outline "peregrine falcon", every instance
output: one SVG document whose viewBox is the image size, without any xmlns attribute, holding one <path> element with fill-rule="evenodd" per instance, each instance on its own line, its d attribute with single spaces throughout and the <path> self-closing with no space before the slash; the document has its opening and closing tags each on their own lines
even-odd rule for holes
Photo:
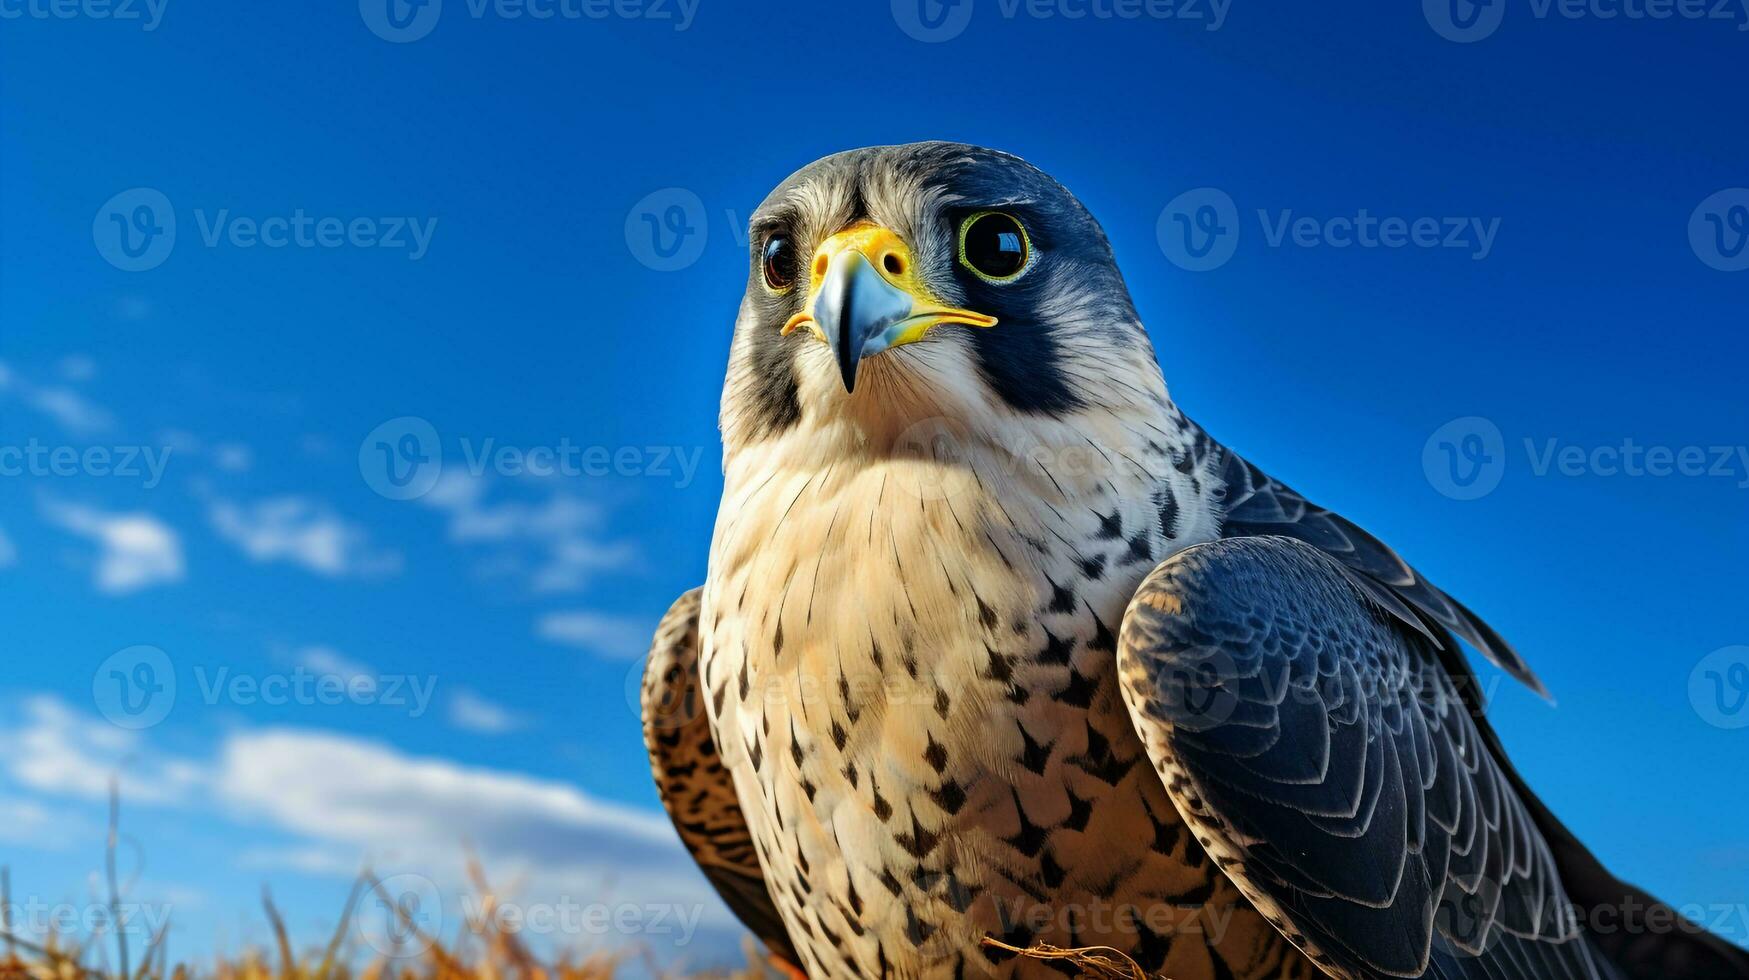
<svg viewBox="0 0 1749 980">
<path fill-rule="evenodd" d="M 721 406 L 725 483 L 704 585 L 679 598 L 658 630 L 643 686 L 645 732 L 657 785 L 682 839 L 732 909 L 794 973 L 816 978 L 1057 977 L 1076 966 L 1014 949 L 1106 947 L 1171 980 L 1292 977 L 1589 978 L 1749 977 L 1749 957 L 1607 872 L 1523 784 L 1490 726 L 1458 640 L 1540 692 L 1530 668 L 1494 630 L 1359 527 L 1302 497 L 1210 437 L 1176 407 L 1102 229 L 1075 197 L 1043 172 L 1004 152 L 938 142 L 844 151 L 803 168 L 778 186 L 750 219 L 750 273 L 736 323 Z"/>
</svg>

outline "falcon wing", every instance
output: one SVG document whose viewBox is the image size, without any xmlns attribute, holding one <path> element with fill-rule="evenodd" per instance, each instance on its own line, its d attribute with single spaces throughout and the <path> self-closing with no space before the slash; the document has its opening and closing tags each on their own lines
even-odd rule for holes
<svg viewBox="0 0 1749 980">
<path fill-rule="evenodd" d="M 1546 698 L 1547 690 L 1518 653 L 1481 618 L 1426 580 L 1385 544 L 1336 513 L 1313 504 L 1292 489 L 1275 480 L 1232 451 L 1222 448 L 1221 478 L 1225 486 L 1223 537 L 1278 535 L 1306 541 L 1340 561 L 1344 567 L 1362 576 L 1356 584 L 1367 590 L 1373 599 L 1401 615 L 1404 601 L 1429 620 L 1467 641 L 1488 659 Z"/>
<path fill-rule="evenodd" d="M 792 964 L 800 962 L 769 893 L 732 781 L 718 754 L 704 706 L 698 672 L 698 624 L 702 589 L 696 588 L 678 597 L 658 626 L 644 674 L 641 697 L 644 736 L 659 794 L 683 842 L 705 875 L 737 917 L 776 954 Z"/>
<path fill-rule="evenodd" d="M 1135 595 L 1123 622 L 1118 658 L 1125 702 L 1172 799 L 1221 868 L 1277 927 L 1334 977 L 1612 978 L 1619 975 L 1577 923 L 1553 857 L 1533 817 L 1487 743 L 1429 639 L 1383 608 L 1333 556 L 1300 540 L 1273 536 L 1224 539 L 1188 549 L 1158 566 Z"/>
</svg>

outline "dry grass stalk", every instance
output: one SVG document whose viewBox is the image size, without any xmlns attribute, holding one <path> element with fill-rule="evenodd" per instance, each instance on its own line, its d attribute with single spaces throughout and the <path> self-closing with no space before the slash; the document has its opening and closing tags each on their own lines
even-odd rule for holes
<svg viewBox="0 0 1749 980">
<path fill-rule="evenodd" d="M 1047 961 L 1066 961 L 1082 971 L 1081 976 L 1101 980 L 1165 980 L 1148 973 L 1129 956 L 1111 947 L 1097 946 L 1065 948 L 1043 943 L 1024 948 L 1011 945 L 991 937 L 986 937 L 981 941 L 984 946 L 1010 952 L 1025 958 Z"/>
</svg>

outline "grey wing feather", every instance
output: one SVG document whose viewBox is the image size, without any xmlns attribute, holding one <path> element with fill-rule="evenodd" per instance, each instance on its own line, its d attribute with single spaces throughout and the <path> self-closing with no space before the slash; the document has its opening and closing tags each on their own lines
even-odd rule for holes
<svg viewBox="0 0 1749 980">
<path fill-rule="evenodd" d="M 1127 705 L 1172 798 L 1220 866 L 1272 922 L 1334 977 L 1612 978 L 1619 975 L 1578 924 L 1543 835 L 1472 717 L 1432 643 L 1377 605 L 1332 556 L 1297 539 L 1272 536 L 1225 539 L 1190 548 L 1161 564 L 1137 592 L 1122 626 L 1118 663 Z"/>
<path fill-rule="evenodd" d="M 640 696 L 644 736 L 660 797 L 681 839 L 705 875 L 738 918 L 775 953 L 794 963 L 800 962 L 769 893 L 732 781 L 717 751 L 705 709 L 698 671 L 698 625 L 702 589 L 696 588 L 679 597 L 659 624 L 645 670 Z"/>
<path fill-rule="evenodd" d="M 1223 455 L 1220 471 L 1224 489 L 1223 537 L 1278 535 L 1305 541 L 1339 560 L 1346 569 L 1361 576 L 1356 582 L 1373 599 L 1430 637 L 1438 636 L 1401 608 L 1404 601 L 1432 623 L 1463 638 L 1491 661 L 1546 698 L 1548 691 L 1519 654 L 1494 629 L 1467 608 L 1430 583 L 1386 545 L 1342 516 L 1314 504 L 1228 449 L 1217 448 Z"/>
</svg>

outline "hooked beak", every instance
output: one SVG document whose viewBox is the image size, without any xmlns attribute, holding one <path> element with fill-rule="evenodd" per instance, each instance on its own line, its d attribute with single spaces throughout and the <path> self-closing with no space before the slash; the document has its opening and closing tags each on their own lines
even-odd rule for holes
<svg viewBox="0 0 1749 980">
<path fill-rule="evenodd" d="M 917 267 L 911 251 L 897 235 L 886 229 L 865 222 L 830 237 L 815 253 L 810 268 L 810 308 L 790 318 L 781 331 L 785 336 L 805 325 L 834 352 L 847 392 L 853 392 L 860 360 L 922 339 L 938 323 L 958 323 L 985 328 L 996 324 L 996 317 L 941 304 L 916 275 Z"/>
</svg>

